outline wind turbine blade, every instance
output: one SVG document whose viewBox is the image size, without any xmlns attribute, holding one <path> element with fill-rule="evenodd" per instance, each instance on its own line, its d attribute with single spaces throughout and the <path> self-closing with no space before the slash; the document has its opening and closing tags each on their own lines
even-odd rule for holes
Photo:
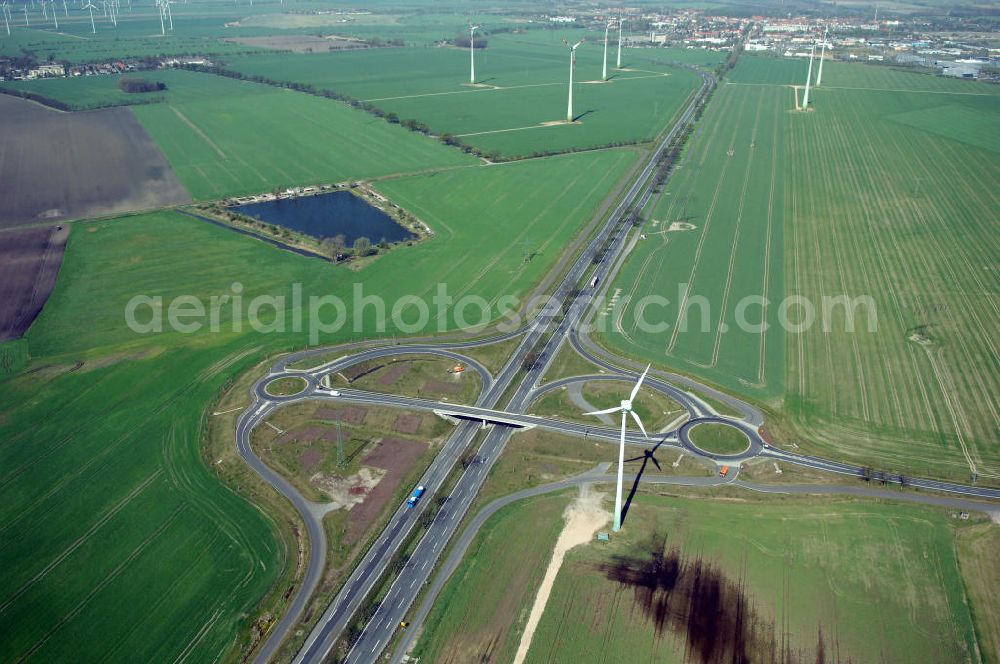
<svg viewBox="0 0 1000 664">
<path fill-rule="evenodd" d="M 584 413 L 584 415 L 595 415 L 608 414 L 620 411 L 621 407 L 619 406 L 614 407 L 602 410 Z"/>
<path fill-rule="evenodd" d="M 642 432 L 644 436 L 648 439 L 649 437 L 638 415 L 633 410 L 628 411 Z"/>
<path fill-rule="evenodd" d="M 662 470 L 662 469 L 659 463 L 655 457 L 651 453 L 649 456 L 650 460 L 651 459 L 658 470 Z"/>
<path fill-rule="evenodd" d="M 630 396 L 630 401 L 634 400 L 639 391 L 643 381 L 650 368 L 651 365 L 647 365 L 647 367 L 642 374 L 633 389 Z"/>
</svg>

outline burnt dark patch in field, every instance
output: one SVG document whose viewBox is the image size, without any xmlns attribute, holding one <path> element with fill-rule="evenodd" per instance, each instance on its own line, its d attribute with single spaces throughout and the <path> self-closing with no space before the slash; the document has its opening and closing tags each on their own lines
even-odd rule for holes
<svg viewBox="0 0 1000 664">
<path fill-rule="evenodd" d="M 820 626 L 815 651 L 807 654 L 793 648 L 785 636 L 786 630 L 779 630 L 774 621 L 763 618 L 748 596 L 743 578 L 730 578 L 719 568 L 698 558 L 684 558 L 676 548 L 667 548 L 666 536 L 655 536 L 645 547 L 646 551 L 639 555 L 614 556 L 611 561 L 599 566 L 607 578 L 632 589 L 634 602 L 659 635 L 668 631 L 683 635 L 685 640 L 685 661 L 701 664 L 804 664 L 809 661 L 821 664 L 831 661 Z"/>
<path fill-rule="evenodd" d="M 98 111 L 66 113 L 41 106 L 33 102 L 0 94 L 0 143 L 3 147 L 3 158 L 0 162 L 0 229 L 45 220 L 54 222 L 153 209 L 190 202 L 190 197 L 173 172 L 163 153 L 128 108 L 105 109 Z"/>
</svg>

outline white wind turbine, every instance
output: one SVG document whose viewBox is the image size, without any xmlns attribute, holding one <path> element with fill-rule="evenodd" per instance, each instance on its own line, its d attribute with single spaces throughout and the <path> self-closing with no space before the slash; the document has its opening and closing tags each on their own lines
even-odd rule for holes
<svg viewBox="0 0 1000 664">
<path fill-rule="evenodd" d="M 568 99 L 567 122 L 573 122 L 573 78 L 576 62 L 576 58 L 575 54 L 577 49 L 583 42 L 583 39 L 575 44 L 571 44 L 570 70 Z M 569 45 L 569 41 L 563 40 L 565 44 Z"/>
<path fill-rule="evenodd" d="M 816 87 L 822 86 L 821 85 L 823 68 L 823 64 L 825 59 L 825 50 L 827 42 L 828 32 L 828 28 L 825 28 L 824 33 L 824 37 L 822 46 L 817 78 Z"/>
<path fill-rule="evenodd" d="M 28 15 L 28 8 L 26 4 L 23 8 L 23 10 L 25 18 L 25 26 L 28 27 L 30 26 Z"/>
<path fill-rule="evenodd" d="M 802 110 L 807 110 L 809 102 L 810 85 L 811 81 L 815 48 L 815 44 L 813 44 L 810 51 L 810 56 L 807 77 L 803 101 Z"/>
<path fill-rule="evenodd" d="M 611 25 L 611 21 L 608 21 L 606 25 L 604 39 L 603 67 L 602 74 L 602 81 L 608 81 L 607 68 L 607 58 L 608 42 L 609 30 Z"/>
<path fill-rule="evenodd" d="M 474 85 L 476 81 L 475 80 L 474 44 L 474 32 L 482 26 L 474 26 L 470 24 L 469 28 L 470 30 L 470 83 Z"/>
<path fill-rule="evenodd" d="M 53 6 L 54 0 L 50 0 L 49 5 L 50 5 L 52 17 L 54 24 L 55 29 L 57 30 L 59 29 L 57 17 L 57 9 Z"/>
<path fill-rule="evenodd" d="M 613 530 L 617 533 L 621 528 L 622 496 L 626 422 L 627 415 L 631 415 L 645 437 L 649 437 L 639 417 L 632 408 L 632 403 L 639 391 L 643 381 L 650 368 L 649 364 L 633 388 L 628 399 L 622 400 L 619 406 L 587 413 L 584 415 L 597 415 L 608 414 L 621 411 L 622 417 L 619 457 Z"/>
<path fill-rule="evenodd" d="M 96 35 L 96 27 L 94 21 L 93 15 L 93 11 L 96 7 L 92 3 L 88 1 L 86 5 L 82 8 L 89 10 L 90 18 L 92 26 L 92 33 Z"/>
<path fill-rule="evenodd" d="M 617 46 L 617 57 L 616 68 L 621 70 L 621 58 L 622 36 L 622 30 L 624 19 L 620 17 L 618 20 L 618 28 L 619 30 Z"/>
<path fill-rule="evenodd" d="M 7 35 L 10 36 L 11 32 L 9 22 L 9 6 L 5 3 L 2 7 L 3 14 L 4 16 Z"/>
</svg>

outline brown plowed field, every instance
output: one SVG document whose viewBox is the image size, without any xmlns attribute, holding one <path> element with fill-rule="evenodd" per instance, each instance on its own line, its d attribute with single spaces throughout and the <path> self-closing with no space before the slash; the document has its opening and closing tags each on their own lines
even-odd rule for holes
<svg viewBox="0 0 1000 664">
<path fill-rule="evenodd" d="M 163 207 L 190 202 L 191 198 L 174 174 L 162 152 L 128 108 L 114 108 L 88 112 L 64 113 L 15 97 L 0 94 L 0 206 L 0 229 L 41 221 L 57 221 L 110 215 Z"/>
<path fill-rule="evenodd" d="M 388 500 L 392 497 L 400 483 L 427 448 L 426 443 L 412 441 L 386 436 L 362 461 L 362 465 L 385 469 L 386 473 L 361 504 L 352 508 L 348 515 L 348 535 L 351 541 L 357 541 L 378 517 Z"/>
<path fill-rule="evenodd" d="M 18 338 L 25 332 L 40 312 L 54 286 L 69 233 L 68 227 L 49 226 L 0 231 L 0 341 Z"/>
</svg>

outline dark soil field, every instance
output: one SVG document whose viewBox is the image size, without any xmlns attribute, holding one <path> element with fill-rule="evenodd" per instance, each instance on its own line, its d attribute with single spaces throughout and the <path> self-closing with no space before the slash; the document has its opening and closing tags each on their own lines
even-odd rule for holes
<svg viewBox="0 0 1000 664">
<path fill-rule="evenodd" d="M 348 534 L 355 542 L 379 516 L 388 500 L 392 497 L 402 480 L 427 448 L 427 444 L 398 438 L 386 437 L 362 460 L 362 465 L 385 469 L 386 473 L 361 504 L 354 507 L 348 514 Z"/>
<path fill-rule="evenodd" d="M 177 179 L 163 154 L 129 109 L 121 108 L 75 113 L 60 112 L 23 99 L 0 95 L 0 164 L 0 229 L 44 220 L 57 221 L 117 214 L 190 202 L 190 196 Z"/>
<path fill-rule="evenodd" d="M 69 232 L 66 226 L 48 226 L 0 231 L 0 341 L 18 338 L 25 332 L 40 312 L 55 284 Z M 0 216 L 4 212 L 0 206 Z"/>
<path fill-rule="evenodd" d="M 328 36 L 296 35 L 286 35 L 228 38 L 223 41 L 260 48 L 275 50 L 285 50 L 298 53 L 311 52 L 320 52 L 367 47 L 364 42 L 356 39 L 333 36 Z"/>
<path fill-rule="evenodd" d="M 333 421 L 338 419 L 346 423 L 356 425 L 360 425 L 364 420 L 367 410 L 363 408 L 354 406 L 348 406 L 341 408 L 318 408 L 314 414 L 317 419 Z"/>
</svg>

